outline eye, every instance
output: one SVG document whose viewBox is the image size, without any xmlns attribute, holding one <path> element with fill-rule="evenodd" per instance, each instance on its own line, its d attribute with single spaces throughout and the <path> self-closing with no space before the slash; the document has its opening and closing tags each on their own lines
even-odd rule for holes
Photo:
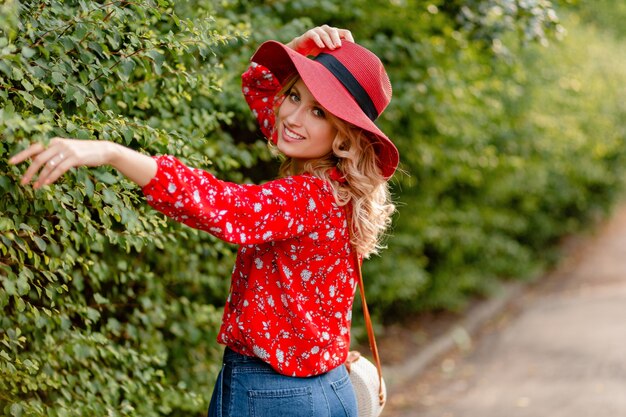
<svg viewBox="0 0 626 417">
<path fill-rule="evenodd" d="M 300 97 L 297 92 L 296 94 L 293 90 L 289 92 L 288 96 L 290 101 L 294 102 L 295 103 L 299 103 L 300 101 Z"/>
<path fill-rule="evenodd" d="M 312 111 L 315 116 L 321 118 L 325 118 L 326 115 L 325 114 L 324 110 L 318 107 L 314 107 Z"/>
</svg>

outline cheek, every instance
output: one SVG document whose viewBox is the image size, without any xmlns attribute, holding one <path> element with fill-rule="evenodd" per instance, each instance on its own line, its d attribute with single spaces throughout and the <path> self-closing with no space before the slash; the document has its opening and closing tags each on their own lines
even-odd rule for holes
<svg viewBox="0 0 626 417">
<path fill-rule="evenodd" d="M 276 114 L 277 121 L 282 119 L 284 120 L 292 111 L 293 113 L 293 105 L 287 100 L 283 98 L 278 106 L 279 107 L 275 107 L 275 116 Z"/>
<path fill-rule="evenodd" d="M 324 126 L 320 131 L 321 145 L 330 150 L 332 149 L 332 144 L 337 134 L 337 129 L 332 126 Z"/>
</svg>

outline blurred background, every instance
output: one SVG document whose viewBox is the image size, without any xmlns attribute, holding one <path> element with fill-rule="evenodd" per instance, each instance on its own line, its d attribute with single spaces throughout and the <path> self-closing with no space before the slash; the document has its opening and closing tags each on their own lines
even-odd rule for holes
<svg viewBox="0 0 626 417">
<path fill-rule="evenodd" d="M 5 415 L 70 416 L 99 415 L 176 416 L 205 415 L 221 356 L 221 347 L 215 343 L 236 249 L 207 235 L 167 221 L 144 204 L 140 191 L 109 168 L 74 170 L 56 185 L 37 192 L 17 182 L 25 167 L 8 166 L 7 158 L 33 141 L 59 136 L 112 140 L 151 154 L 168 153 L 228 180 L 258 182 L 274 178 L 277 167 L 242 97 L 239 78 L 256 47 L 267 38 L 288 41 L 313 26 L 324 24 L 350 29 L 357 40 L 381 57 L 390 75 L 395 96 L 378 123 L 400 149 L 402 171 L 391 181 L 399 209 L 383 255 L 366 261 L 364 269 L 369 304 L 383 338 L 387 328 L 416 320 L 462 313 L 475 299 L 488 297 L 504 282 L 536 279 L 559 259 L 562 239 L 589 229 L 608 216 L 622 199 L 626 156 L 626 3 L 619 0 L 471 0 L 217 1 L 4 1 L 0 6 L 0 305 L 0 407 Z M 364 340 L 360 314 L 355 314 L 354 337 Z"/>
</svg>

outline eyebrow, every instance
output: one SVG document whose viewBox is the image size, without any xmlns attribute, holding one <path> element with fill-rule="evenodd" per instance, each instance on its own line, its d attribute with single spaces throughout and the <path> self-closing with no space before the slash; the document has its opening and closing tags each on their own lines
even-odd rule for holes
<svg viewBox="0 0 626 417">
<path fill-rule="evenodd" d="M 313 101 L 313 105 L 321 108 L 324 110 L 326 109 L 314 98 Z M 291 88 L 290 90 L 295 90 L 296 93 L 301 96 L 301 93 L 299 89 L 294 84 Z M 312 97 L 312 94 L 311 95 Z"/>
</svg>

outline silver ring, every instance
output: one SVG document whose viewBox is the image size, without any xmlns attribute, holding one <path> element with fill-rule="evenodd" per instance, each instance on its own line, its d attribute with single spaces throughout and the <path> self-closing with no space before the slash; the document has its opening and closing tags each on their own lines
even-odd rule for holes
<svg viewBox="0 0 626 417">
<path fill-rule="evenodd" d="M 48 162 L 49 165 L 54 167 L 58 163 L 53 160 L 57 158 L 55 157 L 53 158 L 51 158 Z M 59 163 L 63 161 L 64 157 L 63 153 L 59 153 L 58 155 Z"/>
</svg>

